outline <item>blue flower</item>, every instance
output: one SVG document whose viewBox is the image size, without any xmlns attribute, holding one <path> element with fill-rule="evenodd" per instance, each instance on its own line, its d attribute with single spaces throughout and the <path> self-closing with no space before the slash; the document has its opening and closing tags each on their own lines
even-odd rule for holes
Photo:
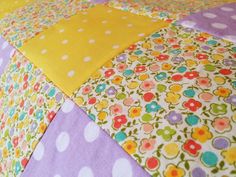
<svg viewBox="0 0 236 177">
<path fill-rule="evenodd" d="M 106 86 L 106 84 L 100 84 L 96 87 L 95 92 L 100 93 L 105 90 Z"/>
<path fill-rule="evenodd" d="M 18 160 L 15 164 L 15 173 L 18 174 L 21 170 L 21 165 L 19 161 Z"/>
<path fill-rule="evenodd" d="M 139 55 L 143 53 L 141 50 L 137 50 L 133 53 L 136 55 Z"/>
<path fill-rule="evenodd" d="M 160 34 L 156 32 L 157 33 L 155 33 L 151 36 L 156 38 L 162 36 Z"/>
<path fill-rule="evenodd" d="M 95 121 L 96 118 L 94 114 L 90 114 L 88 115 L 91 120 Z"/>
<path fill-rule="evenodd" d="M 187 68 L 183 66 L 179 67 L 177 70 L 179 71 L 177 72 L 184 73 L 187 69 Z"/>
<path fill-rule="evenodd" d="M 197 124 L 198 124 L 199 118 L 199 117 L 193 114 L 190 114 L 190 116 L 189 114 L 185 120 L 186 121 L 188 125 L 193 126 Z"/>
<path fill-rule="evenodd" d="M 53 97 L 54 96 L 56 92 L 55 88 L 53 88 L 49 91 L 48 96 Z"/>
<path fill-rule="evenodd" d="M 123 74 L 125 77 L 129 77 L 130 76 L 134 73 L 133 70 L 130 70 L 128 69 L 124 71 Z"/>
<path fill-rule="evenodd" d="M 212 45 L 216 45 L 217 43 L 218 42 L 214 40 L 211 40 L 207 41 L 207 44 Z"/>
<path fill-rule="evenodd" d="M 145 108 L 146 108 L 146 112 L 150 113 L 151 112 L 156 112 L 160 110 L 161 108 L 160 104 L 159 106 L 155 101 L 150 102 L 152 103 L 146 105 Z"/>
<path fill-rule="evenodd" d="M 159 73 L 154 77 L 158 80 L 164 80 L 167 76 L 168 75 L 164 72 L 161 72 Z"/>
<path fill-rule="evenodd" d="M 186 97 L 194 97 L 195 93 L 195 91 L 191 89 L 188 89 L 183 92 Z"/>
<path fill-rule="evenodd" d="M 21 113 L 20 117 L 19 115 L 19 120 L 23 120 L 25 118 L 26 114 L 24 111 L 23 113 Z"/>
<path fill-rule="evenodd" d="M 216 154 L 210 151 L 208 151 L 204 152 L 201 156 L 201 160 L 206 166 L 211 167 L 215 166 L 217 164 L 218 160 L 218 158 Z"/>
<path fill-rule="evenodd" d="M 125 140 L 127 136 L 123 131 L 118 132 L 115 136 L 115 140 L 118 142 L 121 142 Z"/>
</svg>

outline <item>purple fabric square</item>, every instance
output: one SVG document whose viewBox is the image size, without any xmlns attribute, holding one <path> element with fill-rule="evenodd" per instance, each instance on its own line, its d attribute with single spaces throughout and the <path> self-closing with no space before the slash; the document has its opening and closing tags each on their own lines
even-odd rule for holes
<svg viewBox="0 0 236 177">
<path fill-rule="evenodd" d="M 0 76 L 3 73 L 4 69 L 9 62 L 11 57 L 14 53 L 15 49 L 6 41 L 0 36 Z"/>
<path fill-rule="evenodd" d="M 222 6 L 204 11 L 199 12 L 195 14 L 193 14 L 177 22 L 177 23 L 182 25 L 185 27 L 193 28 L 198 30 L 203 31 L 221 38 L 223 38 L 233 42 L 236 43 L 236 3 L 232 3 L 230 4 L 226 4 Z"/>
<path fill-rule="evenodd" d="M 46 177 L 146 177 L 150 175 L 145 171 L 113 140 L 97 125 L 78 107 L 70 100 L 66 100 L 61 109 L 52 122 L 41 140 L 38 144 L 25 170 L 22 175 L 22 177 L 37 177 L 41 176 Z"/>
</svg>

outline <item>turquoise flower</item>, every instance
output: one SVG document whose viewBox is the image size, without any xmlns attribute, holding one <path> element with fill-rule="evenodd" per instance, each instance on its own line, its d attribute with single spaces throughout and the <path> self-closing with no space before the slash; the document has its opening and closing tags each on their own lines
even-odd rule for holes
<svg viewBox="0 0 236 177">
<path fill-rule="evenodd" d="M 141 50 L 137 50 L 133 53 L 136 55 L 139 55 L 143 53 Z"/>
<path fill-rule="evenodd" d="M 19 120 L 23 120 L 25 118 L 26 114 L 24 111 L 23 113 L 21 113 L 20 117 L 19 115 Z"/>
<path fill-rule="evenodd" d="M 53 97 L 55 95 L 56 91 L 56 90 L 57 89 L 53 88 L 49 91 L 48 96 Z"/>
<path fill-rule="evenodd" d="M 94 114 L 90 114 L 88 115 L 91 120 L 95 121 L 96 118 Z"/>
<path fill-rule="evenodd" d="M 156 33 L 153 34 L 152 37 L 157 38 L 161 36 L 160 34 L 156 32 Z"/>
<path fill-rule="evenodd" d="M 27 66 L 27 67 L 26 71 L 30 71 L 32 68 L 32 64 L 30 62 Z"/>
<path fill-rule="evenodd" d="M 236 47 L 233 47 L 232 50 L 234 52 L 236 52 Z"/>
<path fill-rule="evenodd" d="M 133 75 L 134 71 L 133 73 L 133 70 L 130 70 L 128 69 L 124 71 L 123 74 L 125 77 L 129 77 L 129 76 Z"/>
<path fill-rule="evenodd" d="M 216 166 L 217 162 L 218 162 L 218 158 L 216 154 L 210 151 L 208 151 L 204 152 L 201 156 L 201 161 L 204 162 L 202 163 L 208 167 L 211 167 Z"/>
<path fill-rule="evenodd" d="M 189 114 L 185 120 L 188 125 L 192 126 L 197 125 L 199 121 L 199 117 L 193 114 L 190 114 L 190 116 Z"/>
<path fill-rule="evenodd" d="M 181 50 L 177 49 L 175 50 L 173 50 L 169 53 L 176 54 L 180 54 L 181 52 Z"/>
<path fill-rule="evenodd" d="M 123 131 L 119 131 L 115 136 L 115 139 L 117 142 L 121 142 L 125 140 L 127 136 Z"/>
<path fill-rule="evenodd" d="M 14 117 L 13 116 L 15 112 L 15 107 L 14 107 L 10 109 L 9 114 L 10 117 Z"/>
<path fill-rule="evenodd" d="M 168 75 L 164 72 L 162 72 L 158 73 L 155 77 L 155 79 L 160 80 L 164 80 L 167 76 Z"/>
<path fill-rule="evenodd" d="M 188 89 L 184 91 L 183 94 L 187 97 L 192 97 L 190 98 L 194 97 L 195 93 L 195 91 L 191 89 Z"/>
<path fill-rule="evenodd" d="M 187 69 L 187 68 L 183 66 L 179 67 L 177 70 L 179 71 L 177 72 L 184 73 Z"/>
<path fill-rule="evenodd" d="M 95 92 L 100 93 L 105 90 L 106 86 L 106 84 L 100 84 L 96 87 Z"/>
<path fill-rule="evenodd" d="M 212 45 L 216 45 L 217 43 L 218 42 L 214 40 L 211 40 L 207 41 L 207 44 Z"/>
<path fill-rule="evenodd" d="M 146 110 L 146 112 L 150 113 L 151 112 L 156 112 L 160 110 L 161 108 L 160 104 L 159 106 L 155 101 L 152 101 L 152 102 L 148 104 L 145 106 Z"/>
<path fill-rule="evenodd" d="M 18 160 L 15 164 L 15 173 L 18 174 L 19 174 L 19 173 L 21 170 L 21 165 L 19 161 Z"/>
<path fill-rule="evenodd" d="M 43 110 L 39 109 L 41 110 L 37 110 L 36 113 L 36 119 L 41 120 L 43 119 Z"/>
<path fill-rule="evenodd" d="M 233 88 L 236 88 L 236 81 L 233 81 L 232 84 Z"/>
<path fill-rule="evenodd" d="M 9 141 L 7 144 L 8 151 L 9 150 L 13 148 L 11 147 L 13 147 L 11 142 Z"/>
<path fill-rule="evenodd" d="M 167 15 L 167 13 L 162 12 L 158 15 L 161 17 L 166 17 Z"/>
</svg>

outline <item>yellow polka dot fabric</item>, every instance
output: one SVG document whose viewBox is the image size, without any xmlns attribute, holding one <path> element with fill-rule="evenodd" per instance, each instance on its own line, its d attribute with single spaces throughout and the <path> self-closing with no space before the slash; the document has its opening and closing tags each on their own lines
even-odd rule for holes
<svg viewBox="0 0 236 177">
<path fill-rule="evenodd" d="M 0 18 L 2 18 L 9 13 L 17 9 L 18 8 L 22 7 L 29 3 L 35 1 L 33 0 L 0 0 Z"/>
<path fill-rule="evenodd" d="M 89 76 L 105 63 L 121 52 L 133 43 L 141 39 L 145 36 L 161 28 L 166 27 L 168 23 L 158 20 L 154 20 L 148 17 L 140 16 L 101 5 L 95 7 L 74 16 L 69 19 L 61 21 L 48 29 L 29 41 L 20 49 L 26 56 L 30 60 L 43 70 L 43 71 L 48 77 L 50 79 L 68 95 L 71 96 L 74 91 L 89 78 Z"/>
</svg>

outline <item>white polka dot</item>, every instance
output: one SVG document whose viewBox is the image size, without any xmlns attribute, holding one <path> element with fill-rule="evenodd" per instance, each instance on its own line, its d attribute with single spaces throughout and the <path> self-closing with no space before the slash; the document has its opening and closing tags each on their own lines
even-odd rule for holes
<svg viewBox="0 0 236 177">
<path fill-rule="evenodd" d="M 145 33 L 142 33 L 138 34 L 139 37 L 141 37 L 145 36 Z"/>
<path fill-rule="evenodd" d="M 103 20 L 102 23 L 102 24 L 106 24 L 107 22 L 107 20 Z"/>
<path fill-rule="evenodd" d="M 232 41 L 236 42 L 236 36 L 232 35 L 228 35 L 224 36 L 224 38 L 229 40 Z"/>
<path fill-rule="evenodd" d="M 60 29 L 59 32 L 59 33 L 63 33 L 65 30 L 64 29 Z"/>
<path fill-rule="evenodd" d="M 214 15 L 216 14 L 205 12 L 207 13 L 203 13 L 203 15 L 204 17 L 212 19 L 217 17 L 217 15 Z"/>
<path fill-rule="evenodd" d="M 67 77 L 73 77 L 75 73 L 74 70 L 70 70 L 72 71 L 69 71 L 67 75 L 69 76 Z"/>
<path fill-rule="evenodd" d="M 57 174 L 55 175 L 53 176 L 55 177 L 61 177 L 61 175 Z"/>
<path fill-rule="evenodd" d="M 38 38 L 41 40 L 45 39 L 45 35 L 42 35 Z"/>
<path fill-rule="evenodd" d="M 87 12 L 84 12 L 81 14 L 86 15 L 87 15 Z"/>
<path fill-rule="evenodd" d="M 186 27 L 192 28 L 193 27 L 196 25 L 196 22 L 192 21 L 190 21 L 186 20 L 188 21 L 183 21 L 181 24 Z"/>
<path fill-rule="evenodd" d="M 14 57 L 13 56 L 15 52 L 15 49 L 12 49 L 10 53 L 10 57 Z"/>
<path fill-rule="evenodd" d="M 61 132 L 58 136 L 56 140 L 56 147 L 59 152 L 62 152 L 66 150 L 70 142 L 70 137 L 68 133 L 66 132 Z"/>
<path fill-rule="evenodd" d="M 233 8 L 227 7 L 221 7 L 220 9 L 223 11 L 230 12 L 234 10 Z"/>
<path fill-rule="evenodd" d="M 157 19 L 152 19 L 152 22 L 157 22 Z"/>
<path fill-rule="evenodd" d="M 4 50 L 6 47 L 7 49 L 8 44 L 9 43 L 5 41 L 2 45 L 1 49 Z"/>
<path fill-rule="evenodd" d="M 44 145 L 40 142 L 39 141 L 38 146 L 37 144 L 35 151 L 34 149 L 33 157 L 35 160 L 40 161 L 42 158 L 44 154 Z"/>
<path fill-rule="evenodd" d="M 81 168 L 79 172 L 78 177 L 94 177 L 93 170 L 92 172 L 91 168 L 90 168 L 86 166 L 82 168 Z"/>
<path fill-rule="evenodd" d="M 82 22 L 85 23 L 88 21 L 87 19 L 83 19 Z"/>
<path fill-rule="evenodd" d="M 111 13 L 113 11 L 111 10 L 107 10 L 107 13 Z"/>
<path fill-rule="evenodd" d="M 110 30 L 106 30 L 105 33 L 106 35 L 110 35 L 112 32 Z"/>
<path fill-rule="evenodd" d="M 133 27 L 133 24 L 127 24 L 127 27 Z"/>
<path fill-rule="evenodd" d="M 236 15 L 232 15 L 231 18 L 234 20 L 236 20 Z"/>
<path fill-rule="evenodd" d="M 127 19 L 127 17 L 125 16 L 123 16 L 122 19 Z"/>
<path fill-rule="evenodd" d="M 133 175 L 132 168 L 130 163 L 127 159 L 123 158 L 119 158 L 121 159 L 116 160 L 115 164 L 113 165 L 112 172 L 112 177 L 132 177 Z"/>
<path fill-rule="evenodd" d="M 42 51 L 41 49 L 41 54 L 46 54 L 47 52 L 46 48 L 45 50 L 44 48 Z"/>
<path fill-rule="evenodd" d="M 68 42 L 68 40 L 64 40 L 63 39 L 62 44 L 67 44 Z"/>
<path fill-rule="evenodd" d="M 77 31 L 79 32 L 83 32 L 85 30 L 83 28 L 79 28 Z"/>
<path fill-rule="evenodd" d="M 61 108 L 62 112 L 67 113 L 71 112 L 73 110 L 75 103 L 69 99 L 66 99 L 64 103 Z"/>
<path fill-rule="evenodd" d="M 1 59 L 0 57 L 0 67 L 2 65 L 3 61 L 2 57 Z"/>
<path fill-rule="evenodd" d="M 69 56 L 65 54 L 65 56 L 64 54 L 61 58 L 62 60 L 66 60 L 70 57 Z"/>
<path fill-rule="evenodd" d="M 91 123 L 88 123 L 84 129 L 84 137 L 86 141 L 91 143 L 92 142 L 96 140 L 99 136 L 100 132 L 100 129 L 98 125 L 93 122 L 89 122 Z"/>
<path fill-rule="evenodd" d="M 95 43 L 95 40 L 94 39 L 90 39 L 88 42 L 88 43 L 93 44 Z"/>
<path fill-rule="evenodd" d="M 86 57 L 85 56 L 83 60 L 85 61 L 83 62 L 89 62 L 91 59 L 91 57 L 87 56 Z"/>
<path fill-rule="evenodd" d="M 227 25 L 222 23 L 212 23 L 211 26 L 218 29 L 223 29 L 227 28 Z"/>
<path fill-rule="evenodd" d="M 113 45 L 112 47 L 113 49 L 117 49 L 121 46 L 117 45 Z"/>
</svg>

